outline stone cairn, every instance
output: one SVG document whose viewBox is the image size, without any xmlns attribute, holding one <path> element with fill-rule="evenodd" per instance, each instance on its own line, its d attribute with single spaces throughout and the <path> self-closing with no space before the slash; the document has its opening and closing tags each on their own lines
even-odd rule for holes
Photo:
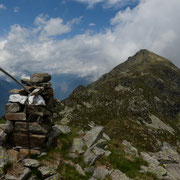
<svg viewBox="0 0 180 180">
<path fill-rule="evenodd" d="M 5 119 L 7 120 L 6 125 L 4 129 L 4 136 L 1 135 L 0 143 L 14 149 L 19 150 L 24 149 L 39 150 L 41 151 L 52 145 L 55 142 L 52 136 L 53 133 L 52 112 L 55 105 L 54 94 L 53 90 L 50 83 L 51 77 L 48 73 L 35 73 L 29 78 L 22 78 L 21 82 L 26 85 L 25 87 L 29 92 L 29 93 L 24 89 L 14 89 L 9 92 L 12 93 L 9 98 L 9 102 L 6 106 L 6 110 Z"/>
</svg>

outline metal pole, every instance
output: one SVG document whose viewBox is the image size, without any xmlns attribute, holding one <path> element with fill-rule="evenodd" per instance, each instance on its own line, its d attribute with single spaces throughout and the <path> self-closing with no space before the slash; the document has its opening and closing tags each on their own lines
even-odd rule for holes
<svg viewBox="0 0 180 180">
<path fill-rule="evenodd" d="M 12 79 L 18 84 L 29 94 L 30 94 L 30 91 L 21 83 L 11 75 L 6 71 L 0 67 L 0 71 L 1 71 L 5 74 Z"/>
</svg>

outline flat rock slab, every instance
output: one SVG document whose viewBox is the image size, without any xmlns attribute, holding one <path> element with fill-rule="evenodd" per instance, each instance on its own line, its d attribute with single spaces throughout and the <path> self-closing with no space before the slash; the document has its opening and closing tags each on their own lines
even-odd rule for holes
<svg viewBox="0 0 180 180">
<path fill-rule="evenodd" d="M 40 165 L 39 161 L 38 161 L 34 159 L 25 159 L 21 162 L 23 162 L 25 167 L 36 168 L 40 166 Z"/>
<path fill-rule="evenodd" d="M 47 82 L 51 80 L 51 76 L 47 73 L 37 73 L 33 74 L 30 78 L 30 82 L 33 83 L 43 83 Z"/>
<path fill-rule="evenodd" d="M 94 144 L 100 139 L 102 138 L 103 132 L 103 127 L 101 126 L 96 126 L 98 127 L 94 127 L 89 131 L 87 132 L 83 138 L 85 142 L 85 144 L 88 146 L 86 147 L 90 147 Z"/>
<path fill-rule="evenodd" d="M 30 133 L 41 134 L 46 134 L 51 128 L 52 127 L 45 124 L 41 123 L 43 124 L 39 124 L 38 122 L 30 122 L 29 125 L 29 131 Z M 27 122 L 16 122 L 15 124 L 14 131 L 21 132 L 27 132 Z"/>
<path fill-rule="evenodd" d="M 37 169 L 41 172 L 41 173 L 44 179 L 45 178 L 46 178 L 55 174 L 56 173 L 54 169 L 46 166 L 42 166 Z"/>
<path fill-rule="evenodd" d="M 26 133 L 22 133 L 18 132 L 20 133 L 12 133 L 9 137 L 9 141 L 10 145 L 15 146 L 13 147 L 19 146 L 24 148 L 28 148 L 29 147 L 28 140 L 28 135 Z M 29 136 L 30 140 L 30 144 L 31 148 L 42 148 L 45 144 L 45 140 L 46 136 L 44 135 L 36 135 L 30 134 Z"/>
<path fill-rule="evenodd" d="M 13 120 L 18 121 L 25 121 L 26 119 L 26 113 L 6 113 L 5 118 L 8 120 L 12 120 L 15 121 Z"/>
</svg>

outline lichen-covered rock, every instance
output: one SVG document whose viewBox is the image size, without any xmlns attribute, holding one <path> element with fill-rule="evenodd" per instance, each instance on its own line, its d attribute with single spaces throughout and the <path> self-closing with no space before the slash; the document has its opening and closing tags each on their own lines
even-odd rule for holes
<svg viewBox="0 0 180 180">
<path fill-rule="evenodd" d="M 121 143 L 125 146 L 125 152 L 137 157 L 138 157 L 138 152 L 136 148 L 131 145 L 131 143 L 125 140 Z"/>
<path fill-rule="evenodd" d="M 84 141 L 83 142 L 82 138 L 74 138 L 73 141 L 71 152 L 75 152 L 74 153 L 76 152 L 80 154 L 84 152 L 83 146 L 84 147 L 85 146 Z"/>
<path fill-rule="evenodd" d="M 44 180 L 59 180 L 60 178 L 61 177 L 57 174 L 54 175 L 49 177 Z"/>
<path fill-rule="evenodd" d="M 27 167 L 36 168 L 40 166 L 40 165 L 39 161 L 38 161 L 34 159 L 24 159 L 23 162 L 25 167 Z"/>
</svg>

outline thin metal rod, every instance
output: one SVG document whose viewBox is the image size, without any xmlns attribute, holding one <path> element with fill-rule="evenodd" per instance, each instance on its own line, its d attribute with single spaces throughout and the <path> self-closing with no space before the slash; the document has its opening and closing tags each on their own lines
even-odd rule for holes
<svg viewBox="0 0 180 180">
<path fill-rule="evenodd" d="M 29 94 L 30 94 L 30 91 L 21 83 L 15 78 L 6 71 L 0 67 L 0 71 L 1 71 L 12 79 L 18 84 Z"/>
</svg>

